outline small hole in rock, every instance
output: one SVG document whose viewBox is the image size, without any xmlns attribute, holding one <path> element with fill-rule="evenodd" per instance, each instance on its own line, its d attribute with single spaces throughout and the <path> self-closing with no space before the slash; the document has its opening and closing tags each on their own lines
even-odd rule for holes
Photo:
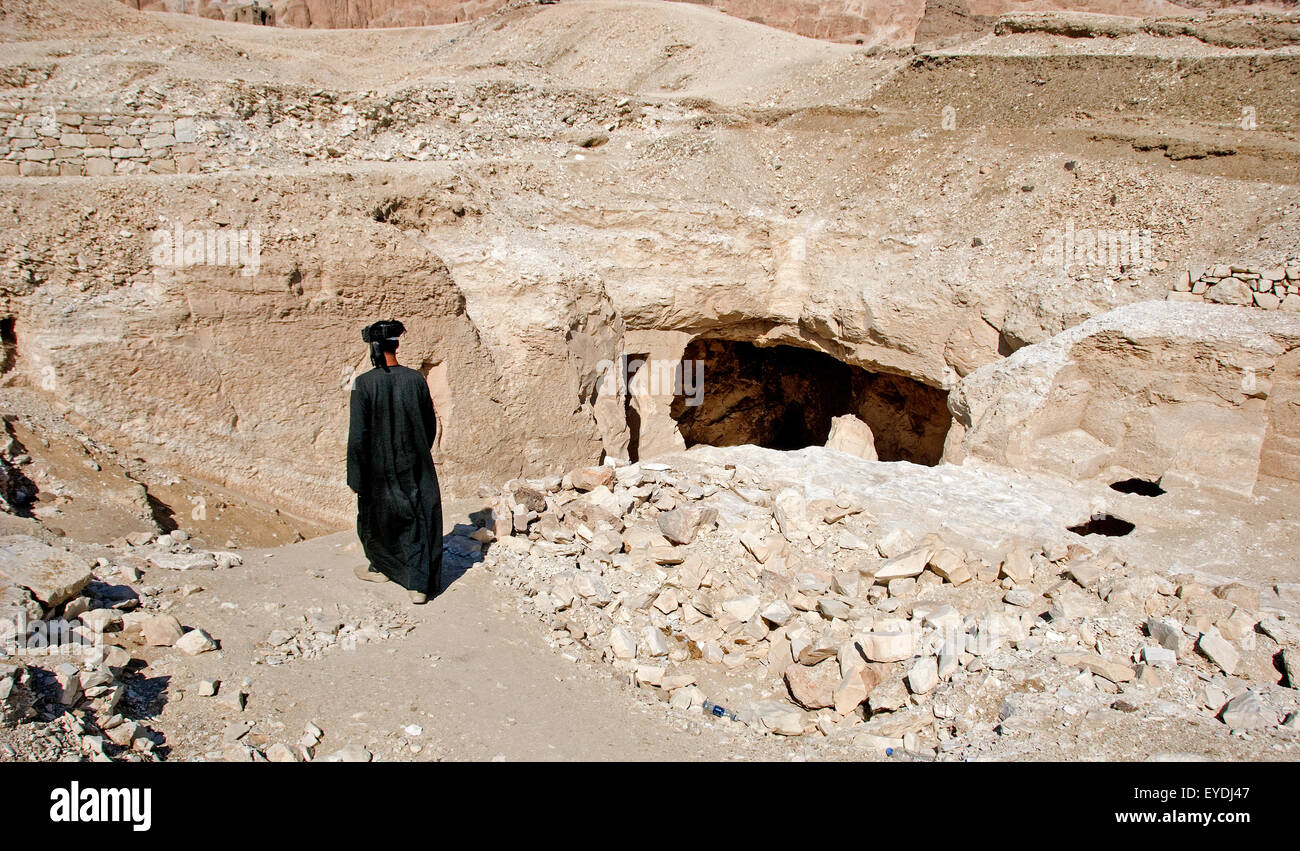
<svg viewBox="0 0 1300 851">
<path fill-rule="evenodd" d="M 1132 532 L 1135 528 L 1134 524 L 1108 514 L 1095 514 L 1088 521 L 1066 528 L 1079 536 L 1093 535 L 1114 536 L 1123 536 Z"/>
<path fill-rule="evenodd" d="M 1158 481 L 1153 481 L 1136 478 L 1131 478 L 1111 483 L 1110 488 L 1119 492 L 1139 495 L 1147 497 L 1157 497 L 1166 493 Z"/>
<path fill-rule="evenodd" d="M 17 343 L 15 328 L 15 318 L 11 316 L 0 318 L 0 375 L 8 372 L 13 366 L 16 359 Z"/>
</svg>

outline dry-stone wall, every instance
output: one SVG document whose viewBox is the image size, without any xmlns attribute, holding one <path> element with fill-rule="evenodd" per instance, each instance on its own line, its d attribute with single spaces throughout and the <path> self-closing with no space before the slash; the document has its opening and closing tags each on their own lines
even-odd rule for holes
<svg viewBox="0 0 1300 851">
<path fill-rule="evenodd" d="M 117 113 L 8 109 L 0 108 L 0 127 L 5 128 L 0 143 L 0 177 L 25 176 L 99 176 L 119 174 L 152 173 L 173 174 L 199 171 L 197 128 L 195 117 L 153 113 Z"/>
<path fill-rule="evenodd" d="M 1264 309 L 1280 309 L 1300 312 L 1300 254 L 1288 258 L 1286 263 L 1267 267 L 1222 264 L 1193 266 L 1178 278 L 1169 296 L 1169 300 L 1202 301 L 1231 305 L 1252 306 Z"/>
</svg>

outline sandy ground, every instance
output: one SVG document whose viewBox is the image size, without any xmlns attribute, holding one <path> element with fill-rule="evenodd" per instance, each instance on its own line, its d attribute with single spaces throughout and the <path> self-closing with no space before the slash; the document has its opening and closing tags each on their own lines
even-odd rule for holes
<svg viewBox="0 0 1300 851">
<path fill-rule="evenodd" d="M 545 628 L 537 620 L 520 617 L 486 570 L 471 568 L 454 576 L 447 591 L 424 607 L 411 606 L 400 587 L 359 582 L 351 571 L 362 559 L 354 533 L 341 532 L 280 549 L 248 553 L 242 567 L 187 577 L 205 588 L 168 610 L 186 623 L 200 624 L 222 643 L 222 651 L 191 658 L 157 648 L 145 678 L 167 681 L 166 699 L 154 721 L 168 732 L 169 759 L 219 758 L 225 722 L 243 721 L 254 725 L 250 736 L 293 744 L 309 721 L 326 731 L 318 750 L 321 757 L 354 742 L 365 746 L 380 760 L 721 760 L 754 756 L 788 758 L 796 753 L 730 724 L 679 716 L 590 664 L 572 662 L 545 645 Z M 369 607 L 391 607 L 410 617 L 415 628 L 402 637 L 329 652 L 322 658 L 271 665 L 248 664 L 270 631 L 311 610 L 346 616 Z M 251 679 L 247 708 L 241 713 L 195 691 L 198 679 L 220 679 L 226 689 Z M 422 736 L 403 732 L 410 724 L 422 727 Z"/>
</svg>

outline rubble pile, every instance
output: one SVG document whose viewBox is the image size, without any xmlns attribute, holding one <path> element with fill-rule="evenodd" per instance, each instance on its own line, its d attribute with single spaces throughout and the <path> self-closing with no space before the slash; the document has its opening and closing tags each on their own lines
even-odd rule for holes
<svg viewBox="0 0 1300 851">
<path fill-rule="evenodd" d="M 96 176 L 120 174 L 212 172 L 268 164 L 282 165 L 307 160 L 412 161 L 447 160 L 499 156 L 517 144 L 564 142 L 566 147 L 596 147 L 609 139 L 608 133 L 644 117 L 629 99 L 543 89 L 532 85 L 497 81 L 465 87 L 425 86 L 384 95 L 373 92 L 282 91 L 236 83 L 194 98 L 175 92 L 166 114 L 155 110 L 157 98 L 150 89 L 140 91 L 144 104 L 133 103 L 109 113 L 93 103 L 54 115 L 26 102 L 0 102 L 0 176 Z M 222 104 L 216 114 L 209 109 L 212 103 Z"/>
<path fill-rule="evenodd" d="M 234 90 L 220 94 L 235 115 L 208 118 L 200 122 L 201 133 L 211 140 L 212 149 L 205 166 L 216 169 L 230 169 L 251 163 L 284 162 L 294 158 L 391 162 L 470 159 L 497 155 L 521 143 L 565 141 L 579 146 L 599 133 L 607 133 L 639 117 L 627 99 L 543 89 L 532 85 L 492 81 L 465 87 L 423 86 L 387 94 L 317 91 L 292 93 L 234 84 Z"/>
<path fill-rule="evenodd" d="M 121 550 L 122 554 L 115 560 L 125 572 L 139 571 L 151 567 L 177 571 L 200 570 L 218 568 L 231 568 L 242 564 L 242 557 L 233 552 L 217 551 L 196 551 L 191 544 L 189 535 L 183 530 L 179 529 L 163 534 L 147 531 L 139 532 L 116 538 L 108 545 L 110 549 Z"/>
<path fill-rule="evenodd" d="M 203 590 L 189 581 L 199 572 L 236 567 L 243 562 L 237 553 L 195 549 L 187 532 L 177 530 L 169 533 L 139 532 L 117 539 L 107 549 L 112 556 L 95 558 L 23 536 L 0 537 L 0 579 L 6 616 L 0 622 L 0 728 L 8 732 L 0 744 L 0 759 L 161 761 L 168 753 L 163 735 L 141 721 L 158 715 L 159 701 L 169 699 L 147 673 L 173 651 L 187 658 L 219 650 L 220 642 L 203 628 L 187 626 L 170 612 L 178 599 Z M 271 665 L 319 658 L 332 650 L 403 637 L 415 627 L 415 621 L 405 609 L 373 603 L 358 611 L 310 609 L 270 634 L 255 648 L 252 663 Z M 312 723 L 296 741 L 274 740 L 255 723 L 235 720 L 215 740 L 208 758 L 230 761 L 368 761 L 373 755 L 358 743 L 317 753 L 324 732 Z M 206 701 L 220 712 L 244 713 L 252 683 L 200 678 L 184 690 Z"/>
<path fill-rule="evenodd" d="M 24 756 L 46 759 L 160 760 L 163 737 L 138 719 L 149 716 L 156 693 L 142 686 L 145 649 L 170 647 L 190 657 L 218 649 L 218 641 L 201 628 L 187 628 L 165 611 L 172 603 L 160 597 L 164 590 L 188 591 L 145 584 L 143 567 L 182 570 L 238 564 L 235 554 L 191 551 L 184 531 L 168 534 L 141 533 L 133 535 L 120 559 L 92 558 L 22 535 L 0 537 L 0 723 L 4 727 L 24 726 L 31 743 Z"/>
<path fill-rule="evenodd" d="M 474 536 L 489 543 L 484 560 L 551 626 L 554 645 L 572 659 L 599 658 L 680 711 L 702 709 L 765 732 L 789 736 L 826 736 L 869 752 L 968 757 L 1046 722 L 1068 728 L 1072 716 L 1098 711 L 1141 712 L 1152 718 L 1214 719 L 1225 734 L 1287 736 L 1300 726 L 1300 694 L 1294 689 L 1300 625 L 1282 613 L 1262 612 L 1259 592 L 1236 583 L 1212 587 L 1191 576 L 1160 576 L 1076 535 L 1044 542 L 994 541 L 1001 558 L 984 558 L 934 534 L 880 526 L 862 500 L 845 492 L 824 496 L 779 482 L 765 482 L 741 465 L 699 465 L 693 475 L 656 463 L 578 469 L 563 477 L 508 482 Z"/>
<path fill-rule="evenodd" d="M 369 762 L 375 757 L 367 748 L 356 742 L 351 743 L 327 754 L 321 746 L 325 733 L 321 727 L 312 721 L 306 724 L 302 734 L 296 742 L 287 745 L 284 741 L 272 741 L 271 737 L 257 729 L 257 725 L 237 720 L 227 725 L 221 735 L 221 747 L 208 755 L 210 759 L 231 762 Z"/>
<path fill-rule="evenodd" d="M 405 611 L 392 607 L 370 606 L 358 618 L 342 611 L 329 615 L 319 610 L 310 611 L 295 619 L 291 629 L 274 629 L 258 649 L 258 661 L 268 665 L 279 665 L 291 661 L 315 659 L 337 648 L 352 649 L 359 645 L 401 637 L 415 628 L 415 623 Z"/>
</svg>

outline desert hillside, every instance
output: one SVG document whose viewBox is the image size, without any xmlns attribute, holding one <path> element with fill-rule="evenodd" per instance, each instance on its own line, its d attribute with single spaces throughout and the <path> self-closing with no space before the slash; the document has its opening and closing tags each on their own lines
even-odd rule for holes
<svg viewBox="0 0 1300 851">
<path fill-rule="evenodd" d="M 726 758 L 783 759 L 1295 759 L 1300 559 L 1300 12 L 1100 2 L 682 3 L 616 0 L 455 7 L 398 3 L 277 2 L 275 27 L 226 18 L 222 3 L 143 13 L 113 0 L 5 0 L 0 26 L 0 622 L 72 623 L 65 665 L 25 655 L 16 628 L 0 635 L 0 759 L 180 760 Z M 344 477 L 350 389 L 371 366 L 360 328 L 394 316 L 406 324 L 399 359 L 424 377 L 437 410 L 448 590 L 421 609 L 397 587 L 357 581 L 356 501 Z M 384 696 L 361 718 L 347 698 L 356 687 Z"/>
<path fill-rule="evenodd" d="M 714 0 L 692 0 L 732 16 L 813 38 L 860 44 L 903 45 L 988 32 L 998 16 L 1015 13 L 1040 12 L 1075 12 L 1125 16 L 1136 19 L 1215 9 L 1253 8 L 1282 9 L 1286 4 L 1239 3 L 1232 0 L 994 0 Z M 484 17 L 502 8 L 528 5 L 532 0 L 336 0 L 261 0 L 251 4 L 242 0 L 120 0 L 133 9 L 155 12 L 184 13 L 212 19 L 303 28 L 411 27 L 464 22 Z"/>
</svg>

